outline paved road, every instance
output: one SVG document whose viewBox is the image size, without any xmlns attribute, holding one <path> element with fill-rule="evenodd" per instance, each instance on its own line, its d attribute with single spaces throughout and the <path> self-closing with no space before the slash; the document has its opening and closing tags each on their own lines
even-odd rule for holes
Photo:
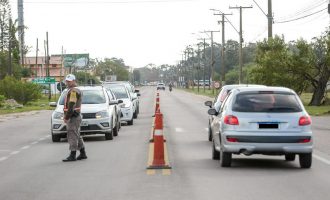
<svg viewBox="0 0 330 200">
<path fill-rule="evenodd" d="M 149 173 L 146 169 L 149 150 L 149 140 L 154 107 L 155 90 L 151 88 L 141 88 L 141 108 L 139 118 L 135 120 L 133 126 L 123 126 L 118 136 L 112 141 L 105 141 L 103 136 L 94 136 L 86 137 L 86 147 L 89 158 L 87 160 L 68 163 L 64 163 L 60 160 L 68 155 L 68 145 L 65 140 L 59 143 L 52 143 L 49 135 L 50 117 L 51 111 L 34 112 L 24 116 L 7 119 L 0 116 L 0 198 L 5 200 L 30 199 L 42 200 L 47 199 L 121 199 L 125 200 L 172 199 L 189 199 L 193 200 L 208 199 L 246 200 L 313 199 L 327 199 L 330 195 L 329 187 L 330 183 L 330 148 L 330 135 L 329 117 L 313 117 L 313 129 L 315 137 L 315 149 L 312 169 L 300 169 L 298 161 L 292 162 L 286 162 L 283 157 L 249 156 L 234 156 L 232 168 L 221 168 L 218 161 L 211 160 L 211 146 L 207 139 L 207 109 L 203 104 L 206 98 L 175 90 L 171 93 L 160 91 L 160 104 L 164 117 L 164 131 L 167 141 L 168 154 L 172 170 L 165 172 L 159 169 L 154 173 Z"/>
</svg>

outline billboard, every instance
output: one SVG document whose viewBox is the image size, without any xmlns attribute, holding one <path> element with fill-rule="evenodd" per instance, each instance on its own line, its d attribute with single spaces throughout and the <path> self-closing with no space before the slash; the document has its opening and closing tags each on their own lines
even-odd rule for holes
<svg viewBox="0 0 330 200">
<path fill-rule="evenodd" d="M 64 67 L 70 68 L 71 67 L 77 69 L 83 69 L 88 68 L 89 64 L 89 54 L 64 54 L 63 57 L 63 63 Z"/>
</svg>

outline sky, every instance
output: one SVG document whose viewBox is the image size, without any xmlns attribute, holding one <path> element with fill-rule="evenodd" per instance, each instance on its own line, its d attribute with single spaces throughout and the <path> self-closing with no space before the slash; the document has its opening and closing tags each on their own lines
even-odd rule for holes
<svg viewBox="0 0 330 200">
<path fill-rule="evenodd" d="M 243 38 L 246 43 L 260 41 L 267 37 L 267 18 L 258 7 L 255 2 L 267 13 L 267 6 L 268 0 L 24 0 L 24 23 L 27 28 L 25 32 L 25 44 L 31 48 L 27 56 L 35 56 L 37 37 L 39 41 L 39 55 L 44 55 L 43 42 L 46 38 L 47 30 L 49 35 L 49 54 L 61 54 L 63 46 L 64 53 L 89 53 L 90 57 L 99 59 L 115 57 L 124 59 L 126 65 L 136 68 L 143 67 L 151 63 L 157 66 L 164 64 L 175 65 L 181 60 L 184 49 L 189 45 L 196 46 L 200 38 L 210 38 L 210 34 L 200 32 L 206 31 L 218 31 L 222 28 L 218 23 L 221 17 L 209 9 L 216 9 L 231 15 L 226 17 L 235 28 L 239 31 L 239 9 L 229 9 L 229 6 L 254 6 L 250 9 L 243 9 Z M 286 42 L 300 38 L 310 41 L 313 37 L 321 35 L 329 25 L 330 19 L 327 8 L 329 0 L 272 0 L 274 21 L 273 28 L 273 34 L 284 35 Z M 225 39 L 239 40 L 239 35 L 229 23 L 225 23 Z M 17 1 L 10 0 L 13 19 L 17 19 Z M 214 37 L 214 42 L 221 43 L 221 32 L 215 32 Z M 286 23 L 277 23 L 288 20 L 294 20 Z M 294 19 L 314 14 L 298 20 Z M 312 14 L 321 10 L 320 13 Z"/>
</svg>

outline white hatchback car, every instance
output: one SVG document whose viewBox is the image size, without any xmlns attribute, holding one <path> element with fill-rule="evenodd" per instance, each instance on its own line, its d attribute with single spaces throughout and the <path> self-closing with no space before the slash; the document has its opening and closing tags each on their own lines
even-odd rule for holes
<svg viewBox="0 0 330 200">
<path fill-rule="evenodd" d="M 219 111 L 213 108 L 209 109 L 208 114 L 215 116 L 211 124 L 213 139 L 212 158 L 216 160 L 220 160 L 221 166 L 226 167 L 231 166 L 232 154 L 242 154 L 249 155 L 253 154 L 276 155 L 285 155 L 286 161 L 294 161 L 296 154 L 298 154 L 301 168 L 310 168 L 312 163 L 312 155 L 313 145 L 311 125 L 311 120 L 302 103 L 298 95 L 291 89 L 279 87 L 258 87 L 244 88 L 240 87 L 231 91 L 224 101 Z"/>
<path fill-rule="evenodd" d="M 106 140 L 112 140 L 113 136 L 117 136 L 120 126 L 120 111 L 116 105 L 123 102 L 121 100 L 117 100 L 109 97 L 109 95 L 104 87 L 100 86 L 81 86 L 76 88 L 81 90 L 83 94 L 82 99 L 81 113 L 82 117 L 81 130 L 80 129 L 81 135 L 104 134 Z M 52 114 L 51 121 L 51 133 L 53 142 L 59 142 L 61 138 L 66 137 L 67 130 L 66 125 L 63 120 L 64 112 L 63 113 L 64 101 L 67 90 L 64 90 L 61 95 L 57 103 L 52 101 L 49 105 L 56 108 Z"/>
</svg>

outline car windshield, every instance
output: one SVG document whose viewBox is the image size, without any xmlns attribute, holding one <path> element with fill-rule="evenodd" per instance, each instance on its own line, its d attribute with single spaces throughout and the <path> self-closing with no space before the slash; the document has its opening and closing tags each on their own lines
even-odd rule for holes
<svg viewBox="0 0 330 200">
<path fill-rule="evenodd" d="M 125 99 L 129 98 L 127 91 L 125 88 L 125 86 L 121 85 L 110 85 L 106 87 L 110 89 L 111 89 L 111 90 L 117 99 Z"/>
<path fill-rule="evenodd" d="M 292 112 L 301 112 L 302 110 L 295 95 L 290 93 L 275 93 L 271 92 L 267 93 L 259 92 L 254 92 L 252 93 L 242 93 L 237 95 L 233 107 L 233 111 L 242 112 L 271 112 L 275 113 Z"/>
<path fill-rule="evenodd" d="M 83 93 L 82 98 L 82 104 L 101 104 L 106 103 L 106 99 L 104 94 L 102 90 L 83 90 L 82 93 Z M 61 97 L 59 104 L 62 105 L 64 105 L 64 101 L 66 94 L 66 92 L 62 94 Z"/>
</svg>

